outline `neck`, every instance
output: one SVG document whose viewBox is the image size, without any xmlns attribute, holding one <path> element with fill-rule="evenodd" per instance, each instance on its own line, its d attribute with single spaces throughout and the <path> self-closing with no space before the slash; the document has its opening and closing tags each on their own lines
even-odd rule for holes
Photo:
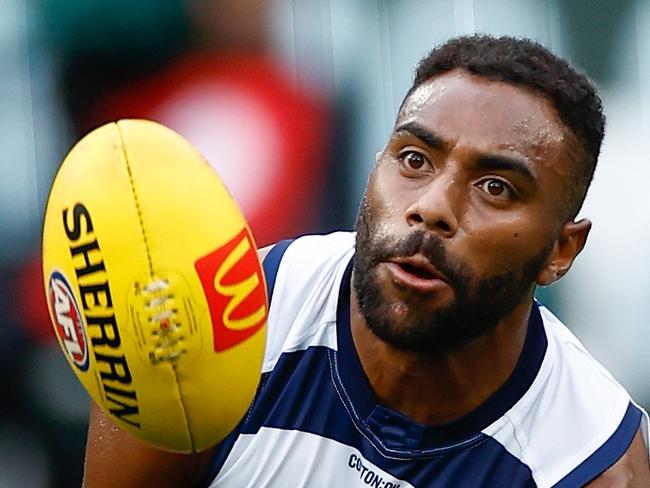
<svg viewBox="0 0 650 488">
<path fill-rule="evenodd" d="M 505 382 L 513 371 L 522 350 L 526 335 L 528 320 L 532 304 L 532 297 L 522 302 L 490 332 L 454 351 L 431 354 L 400 350 L 376 337 L 370 330 L 360 312 L 356 295 L 352 289 L 350 304 L 350 321 L 352 337 L 362 366 L 372 388 L 382 404 L 405 415 L 418 423 L 429 425 L 438 425 L 459 419 L 479 406 Z"/>
</svg>

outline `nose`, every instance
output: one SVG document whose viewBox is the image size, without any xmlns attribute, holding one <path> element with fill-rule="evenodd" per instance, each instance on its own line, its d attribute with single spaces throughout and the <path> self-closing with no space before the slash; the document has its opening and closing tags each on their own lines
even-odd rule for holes
<svg viewBox="0 0 650 488">
<path fill-rule="evenodd" d="M 441 238 L 449 238 L 454 236 L 458 229 L 458 219 L 455 210 L 457 206 L 456 201 L 458 191 L 453 178 L 441 175 L 437 175 L 422 192 L 418 197 L 406 210 L 405 216 L 408 224 L 413 227 L 419 227 L 423 230 L 437 233 Z"/>
</svg>

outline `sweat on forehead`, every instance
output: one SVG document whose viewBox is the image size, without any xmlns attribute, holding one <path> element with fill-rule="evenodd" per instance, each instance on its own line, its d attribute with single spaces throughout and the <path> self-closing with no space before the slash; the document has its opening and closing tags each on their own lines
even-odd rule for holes
<svg viewBox="0 0 650 488">
<path fill-rule="evenodd" d="M 399 128 L 414 122 L 427 126 L 439 136 L 452 142 L 459 137 L 472 138 L 472 143 L 479 145 L 498 145 L 499 150 L 521 151 L 523 156 L 544 164 L 555 158 L 554 153 L 563 149 L 565 140 L 570 140 L 571 133 L 558 116 L 551 102 L 544 97 L 528 90 L 502 82 L 487 80 L 460 70 L 455 70 L 440 75 L 422 84 L 406 98 L 397 117 L 395 128 Z"/>
</svg>

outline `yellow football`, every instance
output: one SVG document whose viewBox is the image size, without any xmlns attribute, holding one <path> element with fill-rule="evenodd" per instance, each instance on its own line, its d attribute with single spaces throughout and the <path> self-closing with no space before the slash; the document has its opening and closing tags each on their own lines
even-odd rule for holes
<svg viewBox="0 0 650 488">
<path fill-rule="evenodd" d="M 263 275 L 252 236 L 241 212 L 215 172 L 189 143 L 176 133 L 156 123 L 142 120 L 124 120 L 97 128 L 78 142 L 62 163 L 52 186 L 46 209 L 42 241 L 44 281 L 54 331 L 69 364 L 94 401 L 108 413 L 119 427 L 160 448 L 180 452 L 198 452 L 222 440 L 239 422 L 251 402 L 259 380 L 264 347 L 268 306 Z"/>
</svg>

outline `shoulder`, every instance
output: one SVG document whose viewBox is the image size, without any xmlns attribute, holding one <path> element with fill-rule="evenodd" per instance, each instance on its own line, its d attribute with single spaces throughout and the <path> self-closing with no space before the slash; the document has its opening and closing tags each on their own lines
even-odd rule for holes
<svg viewBox="0 0 650 488">
<path fill-rule="evenodd" d="M 509 443 L 519 458 L 529 465 L 539 486 L 582 486 L 597 477 L 622 459 L 640 428 L 647 432 L 648 418 L 643 409 L 634 403 L 625 389 L 586 350 L 577 338 L 544 306 L 539 307 L 547 342 L 547 348 L 537 376 L 530 388 L 505 417 L 502 422 L 510 425 L 498 431 L 495 436 Z M 648 455 L 646 436 L 645 451 Z"/>
<path fill-rule="evenodd" d="M 612 466 L 587 485 L 588 488 L 628 488 L 645 487 L 650 486 L 650 463 L 648 453 L 648 444 L 647 435 L 644 436 L 643 428 L 639 428 L 630 446 L 622 457 Z"/>
<path fill-rule="evenodd" d="M 271 297 L 278 293 L 278 288 L 285 289 L 284 285 L 288 278 L 301 281 L 310 281 L 314 275 L 321 275 L 325 274 L 338 264 L 344 257 L 349 256 L 353 253 L 355 238 L 355 233 L 341 231 L 323 235 L 308 235 L 296 238 L 280 241 L 275 244 L 258 250 L 258 256 L 263 263 L 264 271 L 267 281 L 267 289 Z"/>
<path fill-rule="evenodd" d="M 344 272 L 354 252 L 354 232 L 337 232 L 326 235 L 314 235 L 304 236 L 293 240 L 281 241 L 266 251 L 263 262 L 265 276 L 270 303 L 268 321 L 267 345 L 263 371 L 270 371 L 282 353 L 306 348 L 313 344 L 336 348 L 335 328 L 338 293 Z"/>
</svg>

